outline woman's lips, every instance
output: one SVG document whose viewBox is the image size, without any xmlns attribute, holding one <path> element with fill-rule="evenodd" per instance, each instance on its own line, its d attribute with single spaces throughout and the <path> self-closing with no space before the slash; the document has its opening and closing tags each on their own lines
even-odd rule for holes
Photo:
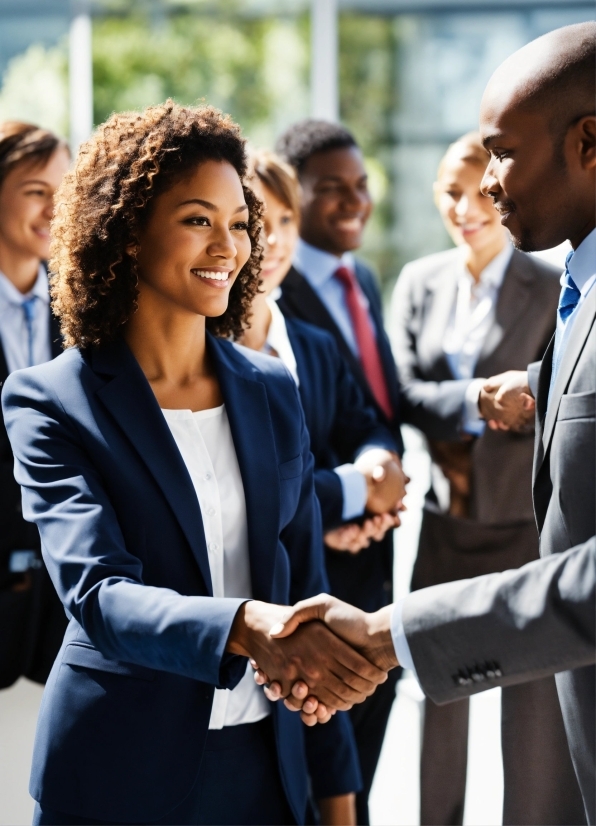
<svg viewBox="0 0 596 826">
<path fill-rule="evenodd" d="M 192 269 L 191 272 L 202 281 L 207 284 L 217 288 L 224 288 L 228 286 L 229 282 L 230 271 L 218 270 L 196 269 Z"/>
</svg>

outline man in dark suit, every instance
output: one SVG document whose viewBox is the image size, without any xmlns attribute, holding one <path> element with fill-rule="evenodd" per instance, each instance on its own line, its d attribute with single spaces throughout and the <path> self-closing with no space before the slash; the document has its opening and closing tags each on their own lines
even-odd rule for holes
<svg viewBox="0 0 596 826">
<path fill-rule="evenodd" d="M 58 322 L 51 313 L 46 266 L 43 262 L 49 254 L 49 226 L 53 211 L 54 193 L 69 163 L 68 147 L 58 137 L 31 124 L 8 122 L 0 125 L 0 388 L 12 371 L 53 359 L 62 349 Z M 22 675 L 38 682 L 45 682 L 61 643 L 66 625 L 66 617 L 41 560 L 38 528 L 22 519 L 21 491 L 14 478 L 14 460 L 3 419 L 0 419 L 0 626 L 0 688 L 9 686 Z"/>
<path fill-rule="evenodd" d="M 361 245 L 362 234 L 372 207 L 362 155 L 352 135 L 341 126 L 323 121 L 307 120 L 291 126 L 279 140 L 276 149 L 296 170 L 302 189 L 300 236 L 292 268 L 283 282 L 279 306 L 286 317 L 303 319 L 330 332 L 369 404 L 375 409 L 381 422 L 390 427 L 401 455 L 403 449 L 398 420 L 399 392 L 396 371 L 389 342 L 384 330 L 380 295 L 373 273 L 351 253 Z M 326 535 L 326 562 L 332 593 L 342 599 L 367 611 L 374 611 L 392 601 L 393 537 L 390 529 L 384 536 L 356 554 L 339 550 L 333 534 Z M 397 673 L 374 696 L 351 712 L 360 756 L 364 787 L 357 800 L 358 823 L 368 823 L 368 798 L 394 696 Z M 360 518 L 365 512 L 366 489 L 358 477 L 344 478 L 344 521 L 348 523 Z"/>
<path fill-rule="evenodd" d="M 480 127 L 490 158 L 481 189 L 492 198 L 517 247 L 528 251 L 549 248 L 569 239 L 573 248 L 562 281 L 555 334 L 541 363 L 493 378 L 480 394 L 480 410 L 493 428 L 517 429 L 536 413 L 533 494 L 542 558 L 515 570 L 422 589 L 370 618 L 322 596 L 299 619 L 325 619 L 337 633 L 387 667 L 399 663 L 414 667 L 423 690 L 437 703 L 446 703 L 498 685 L 511 685 L 555 674 L 567 736 L 589 823 L 596 823 L 596 740 L 595 733 L 596 647 L 594 620 L 596 608 L 596 469 L 595 462 L 596 362 L 596 219 L 594 199 L 596 180 L 596 127 L 595 100 L 596 22 L 562 28 L 543 36 L 512 55 L 493 75 L 483 98 Z M 294 625 L 286 621 L 285 633 L 290 633 Z"/>
</svg>

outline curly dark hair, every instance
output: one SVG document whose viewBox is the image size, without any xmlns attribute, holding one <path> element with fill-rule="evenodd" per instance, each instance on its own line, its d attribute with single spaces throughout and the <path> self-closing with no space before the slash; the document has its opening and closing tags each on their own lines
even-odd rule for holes
<svg viewBox="0 0 596 826">
<path fill-rule="evenodd" d="M 226 161 L 234 167 L 240 177 L 249 211 L 248 232 L 251 243 L 251 255 L 231 288 L 228 306 L 223 316 L 207 319 L 207 328 L 216 335 L 240 337 L 245 327 L 253 298 L 258 289 L 262 251 L 259 240 L 262 204 L 244 182 L 247 171 L 247 155 L 240 129 L 229 116 L 210 106 L 183 107 L 169 100 L 162 105 L 153 106 L 140 113 L 133 112 L 113 114 L 80 149 L 74 168 L 66 175 L 56 195 L 56 209 L 53 221 L 50 265 L 53 308 L 60 321 L 66 346 L 88 347 L 114 340 L 137 308 L 138 274 L 134 252 L 152 200 L 205 160 Z"/>
<path fill-rule="evenodd" d="M 358 145 L 352 134 L 344 127 L 339 124 L 317 119 L 305 119 L 292 125 L 278 138 L 275 148 L 276 152 L 294 168 L 299 176 L 303 170 L 306 163 L 313 154 L 342 148 L 357 147 Z"/>
</svg>

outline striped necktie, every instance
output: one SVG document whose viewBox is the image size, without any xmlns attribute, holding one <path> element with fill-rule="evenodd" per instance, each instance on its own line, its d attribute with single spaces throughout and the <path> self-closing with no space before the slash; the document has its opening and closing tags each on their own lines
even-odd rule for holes
<svg viewBox="0 0 596 826">
<path fill-rule="evenodd" d="M 350 315 L 363 369 L 373 394 L 379 406 L 389 420 L 393 419 L 393 411 L 374 329 L 354 274 L 348 267 L 342 266 L 333 274 L 344 288 L 346 303 Z"/>
</svg>

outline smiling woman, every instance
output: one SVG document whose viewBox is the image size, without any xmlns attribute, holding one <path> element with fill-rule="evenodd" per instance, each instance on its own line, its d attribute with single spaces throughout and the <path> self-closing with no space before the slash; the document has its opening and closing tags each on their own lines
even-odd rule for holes
<svg viewBox="0 0 596 826">
<path fill-rule="evenodd" d="M 290 824 L 306 821 L 309 785 L 317 799 L 350 794 L 361 782 L 348 720 L 327 711 L 361 702 L 386 675 L 317 623 L 280 645 L 267 634 L 290 601 L 325 590 L 320 514 L 313 487 L 313 460 L 295 384 L 277 361 L 230 343 L 243 329 L 259 280 L 261 203 L 245 184 L 245 143 L 236 124 L 213 108 L 184 108 L 169 102 L 142 112 L 113 115 L 83 147 L 58 193 L 52 245 L 52 293 L 68 349 L 50 364 L 17 373 L 6 382 L 3 402 L 27 519 L 38 525 L 50 574 L 71 621 L 49 679 L 38 726 L 30 790 L 38 802 L 35 823 Z M 299 677 L 323 703 L 320 719 L 333 719 L 318 733 L 280 704 L 271 704 L 252 678 L 249 655 L 282 683 L 285 695 Z M 312 723 L 313 703 L 305 701 L 306 722 Z"/>
</svg>

